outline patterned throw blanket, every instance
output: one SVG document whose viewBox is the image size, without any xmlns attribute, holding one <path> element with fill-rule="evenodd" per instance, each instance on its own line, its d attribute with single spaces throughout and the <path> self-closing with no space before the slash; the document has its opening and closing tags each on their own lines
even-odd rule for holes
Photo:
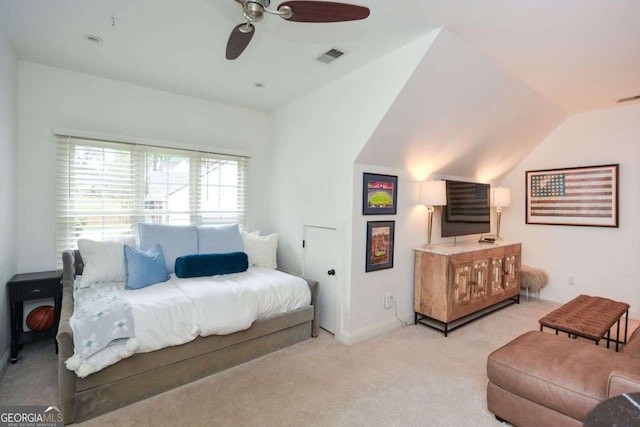
<svg viewBox="0 0 640 427">
<path fill-rule="evenodd" d="M 78 376 L 82 378 L 100 369 L 106 360 L 114 363 L 133 354 L 137 347 L 137 342 L 134 336 L 134 325 L 131 307 L 122 297 L 118 288 L 114 285 L 102 284 L 94 284 L 86 286 L 81 286 L 77 282 L 74 286 L 74 313 L 71 318 L 70 325 L 73 331 L 73 336 L 75 352 L 73 356 L 66 361 L 67 368 L 76 372 Z"/>
</svg>

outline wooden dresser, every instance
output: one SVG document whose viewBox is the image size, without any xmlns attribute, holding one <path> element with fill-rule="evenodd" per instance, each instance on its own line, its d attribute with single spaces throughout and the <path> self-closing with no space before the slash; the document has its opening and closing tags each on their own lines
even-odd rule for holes
<svg viewBox="0 0 640 427">
<path fill-rule="evenodd" d="M 415 248 L 414 302 L 415 322 L 440 330 L 446 337 L 448 332 L 485 314 L 514 303 L 519 303 L 521 256 L 521 243 L 498 241 L 493 244 L 472 243 L 453 245 L 435 245 L 430 248 Z"/>
</svg>

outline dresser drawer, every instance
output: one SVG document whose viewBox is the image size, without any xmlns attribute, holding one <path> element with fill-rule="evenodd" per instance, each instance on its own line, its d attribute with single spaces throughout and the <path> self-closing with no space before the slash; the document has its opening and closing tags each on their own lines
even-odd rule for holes
<svg viewBox="0 0 640 427">
<path fill-rule="evenodd" d="M 35 282 L 33 283 L 24 283 L 19 285 L 17 291 L 17 295 L 19 299 L 33 299 L 53 297 L 57 288 L 54 283 L 50 282 Z"/>
</svg>

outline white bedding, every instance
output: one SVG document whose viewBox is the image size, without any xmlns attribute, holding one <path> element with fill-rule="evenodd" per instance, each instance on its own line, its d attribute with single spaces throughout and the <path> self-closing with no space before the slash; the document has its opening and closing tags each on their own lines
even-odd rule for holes
<svg viewBox="0 0 640 427">
<path fill-rule="evenodd" d="M 121 284 L 121 292 L 124 298 L 131 304 L 134 321 L 135 336 L 138 342 L 137 353 L 148 352 L 170 346 L 183 344 L 192 340 L 198 336 L 199 332 L 197 320 L 193 308 L 193 303 L 170 279 L 169 281 L 133 291 L 124 289 L 124 284 Z"/>
<path fill-rule="evenodd" d="M 131 304 L 137 348 L 132 352 L 140 353 L 154 351 L 168 346 L 184 344 L 199 336 L 224 335 L 247 329 L 255 320 L 290 311 L 311 304 L 311 293 L 305 280 L 276 270 L 252 267 L 246 272 L 216 276 L 181 279 L 172 274 L 169 281 L 136 290 L 124 290 L 124 283 L 116 283 L 118 293 Z M 112 347 L 108 347 L 85 361 L 81 370 L 67 366 L 82 378 L 131 355 Z"/>
<path fill-rule="evenodd" d="M 290 311 L 310 304 L 311 293 L 305 280 L 276 270 L 253 267 L 245 272 L 227 275 L 182 279 L 172 276 L 171 280 L 194 304 L 200 335 L 204 336 L 216 334 L 220 336 L 249 328 L 254 320 Z"/>
</svg>

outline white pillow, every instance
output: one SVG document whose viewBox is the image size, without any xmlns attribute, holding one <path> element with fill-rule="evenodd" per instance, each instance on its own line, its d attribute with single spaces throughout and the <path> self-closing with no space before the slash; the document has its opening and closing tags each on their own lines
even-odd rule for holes
<svg viewBox="0 0 640 427">
<path fill-rule="evenodd" d="M 266 236 L 260 236 L 255 233 L 250 233 L 242 232 L 242 236 L 245 253 L 248 255 L 250 266 L 255 266 L 265 268 L 273 269 L 277 268 L 277 249 L 279 234 L 273 234 Z"/>
<path fill-rule="evenodd" d="M 93 283 L 110 282 L 124 282 L 126 278 L 124 251 L 124 244 L 135 245 L 135 239 L 133 237 L 117 241 L 95 241 L 87 239 L 82 239 L 78 240 L 78 246 L 84 265 L 83 272 L 80 283 L 83 287 Z"/>
</svg>

